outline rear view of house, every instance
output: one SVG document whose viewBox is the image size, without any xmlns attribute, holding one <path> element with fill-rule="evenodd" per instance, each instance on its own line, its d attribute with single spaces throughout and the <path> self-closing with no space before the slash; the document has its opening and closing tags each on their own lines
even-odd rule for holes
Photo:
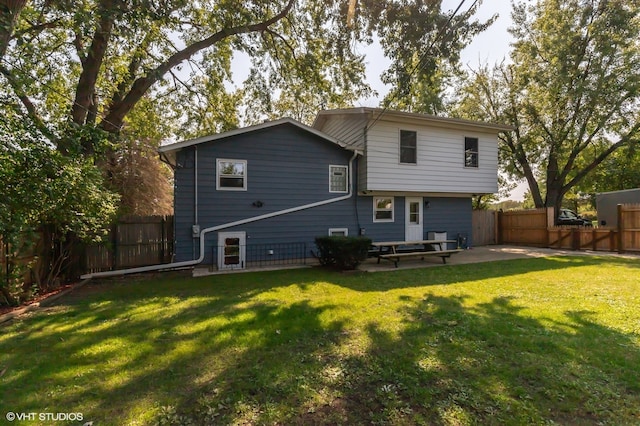
<svg viewBox="0 0 640 426">
<path fill-rule="evenodd" d="M 242 269 L 255 260 L 270 256 L 308 257 L 315 248 L 314 238 L 321 235 L 365 235 L 376 241 L 425 239 L 430 232 L 446 232 L 449 238 L 471 235 L 471 195 L 497 192 L 497 133 L 510 129 L 504 126 L 404 113 L 359 108 L 320 112 L 312 128 L 288 118 L 160 147 L 160 155 L 175 169 L 175 209 L 176 261 L 196 259 L 203 253 L 204 263 L 216 265 L 220 269 Z"/>
</svg>

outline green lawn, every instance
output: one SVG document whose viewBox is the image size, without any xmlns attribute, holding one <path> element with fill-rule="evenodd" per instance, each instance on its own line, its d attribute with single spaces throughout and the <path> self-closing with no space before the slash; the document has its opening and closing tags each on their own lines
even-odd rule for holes
<svg viewBox="0 0 640 426">
<path fill-rule="evenodd" d="M 97 424 L 415 424 L 640 424 L 640 261 L 611 258 L 559 257 L 372 273 L 338 273 L 315 269 L 236 274 L 195 279 L 175 274 L 92 283 L 58 303 L 0 329 L 0 424 L 8 412 L 82 413 L 84 420 Z"/>
</svg>

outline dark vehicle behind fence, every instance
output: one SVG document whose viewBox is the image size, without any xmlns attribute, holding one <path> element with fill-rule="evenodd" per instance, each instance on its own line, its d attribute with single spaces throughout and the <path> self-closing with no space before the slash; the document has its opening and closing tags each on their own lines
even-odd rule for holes
<svg viewBox="0 0 640 426">
<path fill-rule="evenodd" d="M 561 209 L 556 221 L 556 224 L 560 226 L 562 225 L 583 226 L 589 227 L 592 226 L 592 222 L 588 220 L 583 218 L 577 214 L 573 211 L 568 209 Z"/>
</svg>

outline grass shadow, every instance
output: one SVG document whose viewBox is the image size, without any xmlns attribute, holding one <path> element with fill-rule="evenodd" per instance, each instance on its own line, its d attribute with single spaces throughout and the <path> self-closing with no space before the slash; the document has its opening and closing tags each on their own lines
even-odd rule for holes
<svg viewBox="0 0 640 426">
<path fill-rule="evenodd" d="M 549 276 L 561 281 L 580 272 L 593 278 L 598 259 L 553 258 L 441 267 L 372 274 L 344 274 L 314 269 L 228 275 L 194 279 L 178 276 L 99 282 L 5 329 L 0 344 L 0 404 L 16 412 L 84 412 L 86 420 L 104 424 L 269 424 L 544 424 L 552 421 L 564 424 L 635 423 L 640 402 L 640 342 L 632 323 L 626 332 L 602 313 L 604 305 L 622 309 L 608 314 L 634 318 L 630 307 L 615 305 L 634 298 L 621 298 L 605 285 L 575 286 L 581 277 L 548 294 Z M 548 299 L 575 290 L 570 308 Z M 625 269 L 627 261 L 606 259 L 614 268 Z"/>
</svg>

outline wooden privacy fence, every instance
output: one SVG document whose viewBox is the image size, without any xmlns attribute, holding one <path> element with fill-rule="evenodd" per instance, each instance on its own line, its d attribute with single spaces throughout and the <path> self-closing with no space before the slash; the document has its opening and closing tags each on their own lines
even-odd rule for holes
<svg viewBox="0 0 640 426">
<path fill-rule="evenodd" d="M 498 240 L 500 244 L 507 244 L 577 250 L 612 251 L 621 252 L 640 252 L 640 205 L 618 205 L 618 228 L 600 227 L 554 226 L 553 208 L 503 212 L 498 213 Z"/>
<path fill-rule="evenodd" d="M 472 213 L 472 239 L 473 245 L 478 246 L 497 244 L 498 240 L 497 217 L 498 212 L 493 210 L 474 210 Z"/>
<path fill-rule="evenodd" d="M 173 216 L 138 216 L 122 218 L 113 226 L 109 235 L 103 243 L 85 246 L 84 255 L 84 261 L 82 267 L 86 273 L 105 271 L 166 263 L 171 262 L 173 251 Z"/>
<path fill-rule="evenodd" d="M 499 212 L 498 217 L 499 226 L 498 239 L 501 244 L 507 244 L 544 247 L 548 247 L 548 230 L 553 224 L 553 209 L 541 208 L 543 209 L 522 210 Z"/>
</svg>

